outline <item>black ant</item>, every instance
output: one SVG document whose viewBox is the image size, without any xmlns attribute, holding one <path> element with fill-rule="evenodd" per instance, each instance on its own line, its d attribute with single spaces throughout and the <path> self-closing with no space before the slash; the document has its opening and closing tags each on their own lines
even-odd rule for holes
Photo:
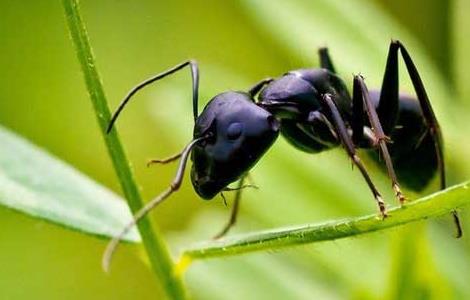
<svg viewBox="0 0 470 300">
<path fill-rule="evenodd" d="M 326 47 L 319 50 L 321 68 L 300 69 L 288 72 L 278 78 L 267 78 L 254 85 L 248 92 L 230 91 L 219 94 L 209 101 L 199 116 L 198 109 L 199 72 L 197 63 L 191 60 L 180 64 L 139 84 L 129 92 L 112 117 L 107 132 L 111 130 L 121 111 L 134 94 L 142 88 L 187 66 L 191 68 L 192 80 L 194 125 L 193 140 L 179 153 L 165 160 L 155 160 L 150 163 L 166 163 L 181 159 L 174 180 L 164 192 L 146 205 L 134 216 L 134 220 L 109 244 L 104 257 L 104 266 L 108 265 L 112 254 L 122 236 L 155 206 L 159 204 L 179 188 L 182 182 L 186 164 L 191 154 L 192 165 L 191 180 L 196 193 L 204 199 L 210 199 L 227 189 L 229 184 L 239 180 L 237 191 L 230 220 L 217 237 L 223 236 L 235 223 L 244 180 L 249 171 L 272 145 L 280 133 L 297 149 L 310 153 L 316 153 L 342 145 L 355 166 L 357 166 L 368 185 L 378 205 L 382 219 L 387 216 L 385 203 L 356 152 L 356 148 L 376 149 L 383 160 L 395 194 L 401 204 L 405 202 L 398 180 L 406 187 L 416 191 L 422 190 L 429 182 L 437 170 L 440 176 L 440 189 L 446 188 L 442 138 L 441 131 L 419 74 L 407 50 L 400 41 L 391 40 L 381 91 L 368 91 L 362 75 L 354 76 L 352 98 L 341 79 L 337 75 Z M 399 92 L 398 67 L 398 55 L 400 51 L 415 90 L 417 99 Z M 457 213 L 452 211 L 459 238 L 462 232 Z M 376 162 L 381 163 L 376 155 Z"/>
</svg>

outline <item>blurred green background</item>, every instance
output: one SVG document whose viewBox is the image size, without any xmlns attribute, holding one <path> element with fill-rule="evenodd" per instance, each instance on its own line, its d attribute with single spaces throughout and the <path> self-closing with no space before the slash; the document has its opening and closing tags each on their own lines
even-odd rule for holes
<svg viewBox="0 0 470 300">
<path fill-rule="evenodd" d="M 133 84 L 188 58 L 198 59 L 201 71 L 201 106 L 219 91 L 245 89 L 261 78 L 279 75 L 290 69 L 319 65 L 315 49 L 327 45 L 343 78 L 350 85 L 353 73 L 363 73 L 370 87 L 380 85 L 390 38 L 402 39 L 416 61 L 444 131 L 449 181 L 452 185 L 468 178 L 470 167 L 468 133 L 470 105 L 469 65 L 470 3 L 465 0 L 443 1 L 330 0 L 312 1 L 303 0 L 285 1 L 251 0 L 227 1 L 139 1 L 108 0 L 80 2 L 108 99 L 113 109 Z M 470 295 L 470 273 L 469 212 L 461 211 L 467 236 L 460 240 L 453 239 L 453 228 L 449 217 L 356 238 L 305 246 L 289 250 L 197 262 L 188 269 L 186 279 L 194 299 L 468 299 Z M 105 149 L 66 26 L 60 1 L 24 1 L 0 0 L 0 124 L 22 135 L 118 193 L 120 189 Z M 162 299 L 162 294 L 143 258 L 141 247 L 132 244 L 121 247 L 109 276 L 101 271 L 100 260 L 106 241 L 62 228 L 0 207 L 0 299 Z M 339 149 L 313 156 L 295 150 L 281 138 L 254 170 L 252 178 L 261 189 L 245 191 L 238 225 L 233 233 L 368 214 L 377 210 L 359 173 L 351 170 L 347 157 Z M 177 151 L 192 137 L 189 71 L 185 71 L 142 92 L 127 109 L 117 124 L 145 196 L 148 200 L 167 186 L 174 172 L 174 166 L 146 168 L 145 163 L 149 158 L 164 157 Z M 213 236 L 226 222 L 230 212 L 219 197 L 210 202 L 199 200 L 187 179 L 181 191 L 152 214 L 152 218 L 161 226 L 175 254 L 185 245 Z M 389 205 L 396 205 L 386 177 L 373 165 L 369 165 Z M 406 73 L 402 72 L 403 90 L 412 92 Z M 437 189 L 436 180 L 426 193 Z"/>
</svg>

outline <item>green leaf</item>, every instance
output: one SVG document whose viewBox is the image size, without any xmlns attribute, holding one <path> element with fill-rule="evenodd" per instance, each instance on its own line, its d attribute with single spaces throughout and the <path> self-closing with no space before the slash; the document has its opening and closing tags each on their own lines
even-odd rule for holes
<svg viewBox="0 0 470 300">
<path fill-rule="evenodd" d="M 88 178 L 76 170 L 24 139 L 5 129 L 0 126 L 0 140 L 2 144 L 0 148 L 0 203 L 5 206 L 73 229 L 101 236 L 112 237 L 118 233 L 132 218 L 131 214 L 124 201 L 112 192 Z M 126 237 L 127 241 L 137 242 L 141 239 L 134 228 Z"/>
<path fill-rule="evenodd" d="M 421 220 L 446 214 L 457 208 L 470 204 L 470 193 L 469 186 L 470 182 L 466 182 L 448 189 L 417 200 L 405 205 L 401 208 L 395 208 L 389 211 L 389 217 L 383 220 L 379 219 L 376 214 L 344 220 L 333 221 L 322 224 L 307 224 L 290 228 L 282 228 L 261 232 L 255 232 L 243 235 L 229 237 L 222 240 L 206 242 L 191 249 L 184 251 L 183 258 L 196 259 L 233 255 L 262 250 L 271 250 L 284 247 L 349 237 L 394 227 Z"/>
</svg>

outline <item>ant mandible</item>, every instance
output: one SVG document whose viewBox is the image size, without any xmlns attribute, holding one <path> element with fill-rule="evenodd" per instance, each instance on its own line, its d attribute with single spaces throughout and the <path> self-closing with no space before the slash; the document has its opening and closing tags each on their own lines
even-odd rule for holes
<svg viewBox="0 0 470 300">
<path fill-rule="evenodd" d="M 199 116 L 198 109 L 199 72 L 197 63 L 192 60 L 180 64 L 139 84 L 131 90 L 116 110 L 108 126 L 108 134 L 122 110 L 134 94 L 142 88 L 188 66 L 191 70 L 192 80 L 194 126 L 193 139 L 181 152 L 167 159 L 150 161 L 150 163 L 167 163 L 180 159 L 175 178 L 166 190 L 136 213 L 132 222 L 110 242 L 105 253 L 103 262 L 106 270 L 112 255 L 120 240 L 140 219 L 179 188 L 182 182 L 187 161 L 191 157 L 192 162 L 191 179 L 194 189 L 201 198 L 209 200 L 225 190 L 237 190 L 229 222 L 216 237 L 221 237 L 235 224 L 244 180 L 250 170 L 272 145 L 280 133 L 297 149 L 310 153 L 318 153 L 341 145 L 362 174 L 378 205 L 382 219 L 387 216 L 385 204 L 357 153 L 356 148 L 376 149 L 383 160 L 395 194 L 401 204 L 405 202 L 397 177 L 403 185 L 412 190 L 420 191 L 427 185 L 437 170 L 440 177 L 440 189 L 446 188 L 443 146 L 441 131 L 419 74 L 407 50 L 400 41 L 391 40 L 381 90 L 369 92 L 361 75 L 354 75 L 352 98 L 343 81 L 336 72 L 326 47 L 319 50 L 321 68 L 300 69 L 288 72 L 277 78 L 269 78 L 262 80 L 246 92 L 238 91 L 223 92 L 210 100 Z M 416 94 L 416 98 L 399 93 L 398 66 L 398 55 L 400 51 Z M 462 232 L 457 213 L 452 211 L 459 238 Z M 239 180 L 239 186 L 234 189 L 228 188 L 229 184 Z M 376 155 L 375 162 L 380 163 Z"/>
</svg>

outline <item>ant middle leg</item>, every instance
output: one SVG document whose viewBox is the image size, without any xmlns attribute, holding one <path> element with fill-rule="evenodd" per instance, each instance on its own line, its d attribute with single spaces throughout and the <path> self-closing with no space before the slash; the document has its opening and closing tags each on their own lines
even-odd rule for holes
<svg viewBox="0 0 470 300">
<path fill-rule="evenodd" d="M 327 47 L 321 47 L 323 48 L 319 48 L 318 52 L 320 60 L 320 67 L 328 70 L 331 72 L 336 74 L 335 68 L 331 58 L 329 54 L 328 49 Z"/>
<path fill-rule="evenodd" d="M 332 95 L 324 94 L 322 99 L 331 115 L 337 135 L 348 155 L 352 159 L 353 163 L 357 166 L 367 183 L 378 205 L 381 214 L 384 219 L 387 216 L 385 204 L 381 196 L 381 195 L 372 181 L 365 167 L 357 154 L 356 149 L 352 140 L 348 132 L 344 121 L 335 103 L 332 99 Z"/>
<path fill-rule="evenodd" d="M 404 204 L 405 198 L 400 188 L 391 158 L 389 153 L 387 143 L 391 141 L 385 134 L 378 115 L 373 103 L 370 98 L 369 92 L 361 75 L 354 76 L 353 91 L 353 110 L 354 112 L 365 109 L 369 121 L 373 132 L 373 142 L 378 148 L 384 160 L 388 174 L 392 182 L 392 187 L 394 190 L 396 196 L 400 202 L 400 204 Z M 358 136 L 364 132 L 362 127 L 360 133 L 353 133 L 353 136 Z M 357 130 L 360 126 L 353 126 L 353 130 Z"/>
<path fill-rule="evenodd" d="M 274 79 L 270 77 L 263 79 L 257 83 L 248 90 L 248 93 L 252 98 L 256 96 L 261 90 L 264 86 L 272 82 Z"/>
</svg>

